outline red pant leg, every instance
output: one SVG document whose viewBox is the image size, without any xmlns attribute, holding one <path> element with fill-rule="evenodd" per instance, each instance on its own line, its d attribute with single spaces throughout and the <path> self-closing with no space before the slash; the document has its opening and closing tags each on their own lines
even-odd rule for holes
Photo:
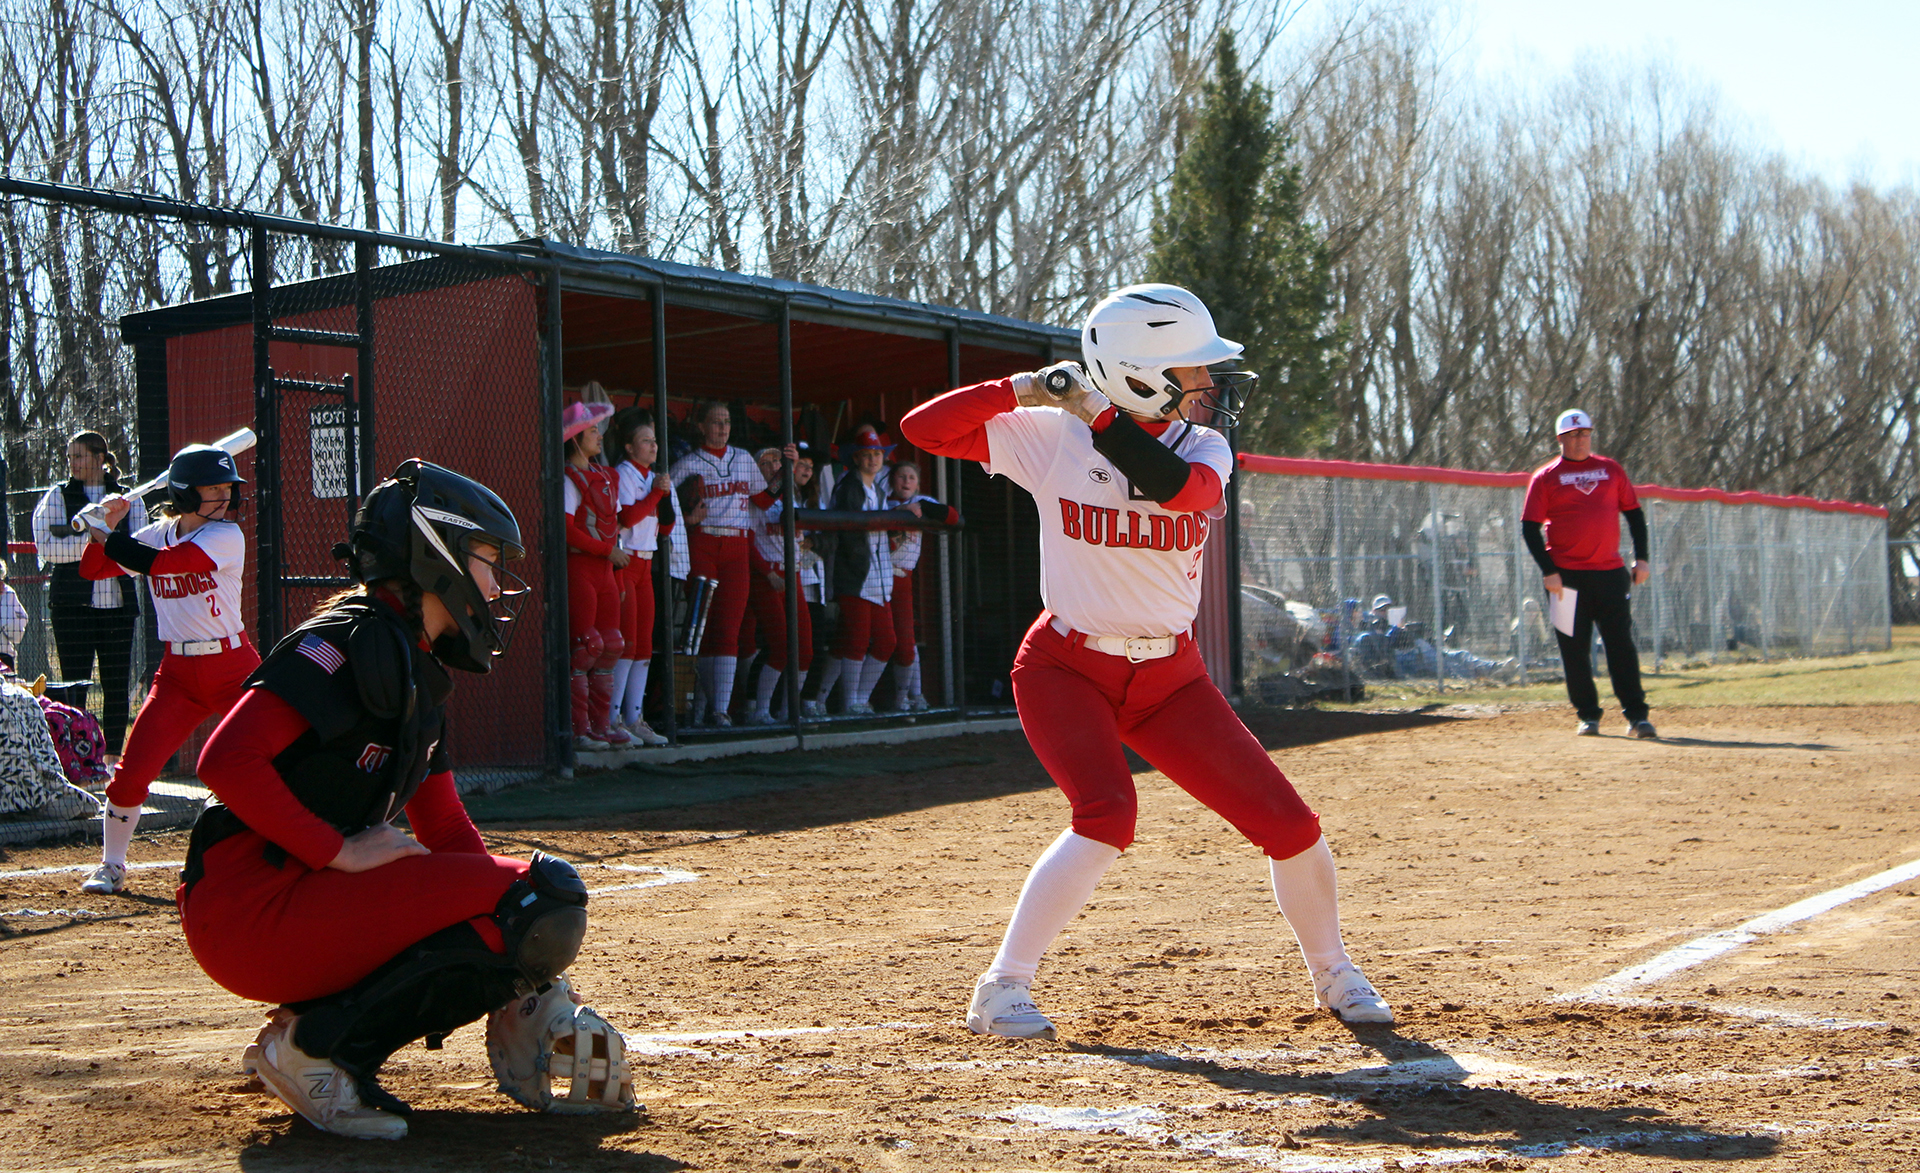
<svg viewBox="0 0 1920 1173">
<path fill-rule="evenodd" d="M 1123 740 L 1179 786 L 1221 816 L 1273 859 L 1287 859 L 1313 845 L 1321 835 L 1317 815 L 1307 806 L 1265 750 L 1230 707 L 1208 675 L 1196 645 L 1190 643 L 1174 656 L 1139 665 L 1118 722 Z"/>
<path fill-rule="evenodd" d="M 916 653 L 916 630 L 914 596 L 916 579 L 913 571 L 894 577 L 890 614 L 895 640 L 891 662 L 904 666 L 913 664 Z"/>
<path fill-rule="evenodd" d="M 874 610 L 871 604 L 856 596 L 838 596 L 840 620 L 835 652 L 840 659 L 859 659 L 864 657 L 870 638 L 869 625 Z"/>
<path fill-rule="evenodd" d="M 694 574 L 716 578 L 720 585 L 711 607 L 700 655 L 737 656 L 740 626 L 748 605 L 748 538 L 743 534 L 736 537 L 715 537 L 696 527 L 690 536 L 690 552 Z"/>
<path fill-rule="evenodd" d="M 1081 836 L 1124 850 L 1133 840 L 1137 816 L 1137 796 L 1132 773 L 1124 755 L 1116 715 L 1125 699 L 1125 675 L 1111 671 L 1111 665 L 1081 662 L 1093 653 L 1069 649 L 1064 638 L 1045 624 L 1050 617 L 1045 613 L 1028 633 L 1018 653 L 1010 677 L 1023 731 L 1049 775 L 1067 796 L 1072 808 L 1072 829 Z"/>
<path fill-rule="evenodd" d="M 603 598 L 612 588 L 612 565 L 606 558 L 582 553 L 569 552 L 567 564 L 568 627 L 570 638 L 578 641 L 588 630 L 597 631 L 605 625 L 601 622 Z M 613 614 L 617 621 L 617 594 Z"/>
<path fill-rule="evenodd" d="M 205 656 L 189 657 L 170 652 L 164 655 L 149 692 L 129 732 L 124 753 L 105 792 L 109 802 L 120 807 L 138 806 L 146 799 L 151 783 L 191 733 L 208 718 L 222 716 L 238 701 L 245 681 L 261 660 L 249 642 L 239 648 Z"/>
<path fill-rule="evenodd" d="M 627 639 L 627 658 L 635 660 L 648 660 L 652 659 L 656 603 L 651 557 L 640 553 L 632 558 L 627 569 L 628 580 L 626 593 L 628 622 L 622 626 Z"/>
<path fill-rule="evenodd" d="M 528 869 L 524 861 L 475 853 L 441 853 L 406 857 L 370 871 L 352 874 L 328 868 L 312 870 L 293 857 L 273 866 L 262 855 L 268 841 L 251 831 L 218 843 L 205 854 L 206 873 L 183 901 L 181 926 L 196 960 L 211 979 L 242 998 L 271 1003 L 302 1001 L 343 991 L 418 940 L 463 921 L 491 914 L 505 890 Z"/>
</svg>

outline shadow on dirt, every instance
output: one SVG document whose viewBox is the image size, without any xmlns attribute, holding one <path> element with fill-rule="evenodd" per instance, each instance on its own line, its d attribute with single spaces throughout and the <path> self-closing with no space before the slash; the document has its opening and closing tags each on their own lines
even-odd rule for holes
<svg viewBox="0 0 1920 1173">
<path fill-rule="evenodd" d="M 693 1167 L 685 1162 L 650 1152 L 635 1152 L 606 1145 L 612 1138 L 632 1138 L 652 1128 L 645 1114 L 583 1117 L 491 1112 L 416 1111 L 409 1118 L 409 1135 L 399 1142 L 383 1143 L 340 1137 L 318 1131 L 303 1119 L 290 1115 L 269 1117 L 264 1123 L 276 1131 L 240 1150 L 237 1163 L 244 1170 L 265 1171 L 353 1169 L 356 1173 L 448 1171 L 561 1169 L 621 1173 L 672 1173 Z"/>
<path fill-rule="evenodd" d="M 521 787 L 466 800 L 470 814 L 494 837 L 511 828 L 564 828 L 590 820 L 595 830 L 779 832 L 870 819 L 1050 788 L 1053 784 L 1021 733 L 968 735 L 901 746 L 878 745 L 741 757 L 673 766 L 636 766 L 566 781 Z M 1364 713 L 1252 708 L 1242 716 L 1265 747 L 1277 751 L 1349 737 L 1444 724 L 1461 718 L 1423 712 Z M 1128 755 L 1136 771 L 1152 768 L 1141 759 Z"/>
<path fill-rule="evenodd" d="M 1526 1161 L 1588 1150 L 1626 1151 L 1678 1160 L 1756 1159 L 1772 1155 L 1780 1147 L 1775 1136 L 1720 1132 L 1671 1117 L 1664 1109 L 1646 1104 L 1591 1108 L 1559 1104 L 1506 1087 L 1467 1084 L 1470 1072 L 1445 1051 L 1384 1026 L 1354 1026 L 1354 1040 L 1379 1052 L 1386 1062 L 1380 1066 L 1341 1071 L 1275 1072 L 1211 1059 L 1176 1056 L 1164 1052 L 1095 1045 L 1073 1045 L 1070 1049 L 1145 1067 L 1201 1077 L 1227 1090 L 1275 1096 L 1316 1096 L 1347 1102 L 1372 1113 L 1364 1119 L 1299 1129 L 1293 1137 L 1360 1145 L 1399 1145 L 1438 1154 L 1463 1150 L 1494 1150 Z"/>
<path fill-rule="evenodd" d="M 1667 736 L 1659 738 L 1660 744 L 1681 748 L 1730 749 L 1748 750 L 1753 749 L 1779 749 L 1786 750 L 1842 753 L 1848 751 L 1843 747 L 1820 743 L 1784 743 L 1738 740 L 1720 740 Z"/>
</svg>

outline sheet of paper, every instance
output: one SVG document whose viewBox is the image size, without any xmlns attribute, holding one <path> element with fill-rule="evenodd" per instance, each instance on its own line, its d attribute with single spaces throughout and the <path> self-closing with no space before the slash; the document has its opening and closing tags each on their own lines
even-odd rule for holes
<svg viewBox="0 0 1920 1173">
<path fill-rule="evenodd" d="M 1392 627 L 1401 627 L 1405 624 L 1408 608 L 1404 606 L 1400 607 L 1389 607 L 1387 611 L 1388 624 Z"/>
<path fill-rule="evenodd" d="M 1559 632 L 1570 637 L 1574 634 L 1574 622 L 1577 591 L 1572 588 L 1563 588 L 1558 597 L 1550 596 L 1550 611 L 1552 624 Z"/>
</svg>

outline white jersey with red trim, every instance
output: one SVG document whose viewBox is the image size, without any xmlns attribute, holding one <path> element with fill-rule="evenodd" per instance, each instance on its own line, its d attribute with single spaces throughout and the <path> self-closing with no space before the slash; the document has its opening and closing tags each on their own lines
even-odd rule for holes
<svg viewBox="0 0 1920 1173">
<path fill-rule="evenodd" d="M 752 523 L 747 511 L 749 497 L 766 489 L 765 477 L 751 455 L 743 449 L 729 446 L 722 455 L 698 447 L 672 464 L 671 483 L 677 489 L 690 475 L 702 478 L 702 494 L 708 509 L 699 526 L 747 529 Z"/>
<path fill-rule="evenodd" d="M 1205 512 L 1176 512 L 1133 491 L 1126 477 L 1094 448 L 1092 431 L 1078 418 L 1056 407 L 1021 408 L 992 417 L 986 424 L 990 458 L 986 471 L 1012 479 L 1033 494 L 1040 514 L 1042 596 L 1048 609 L 1074 630 L 1100 636 L 1149 637 L 1183 633 L 1191 627 L 1200 602 L 1203 549 L 1213 521 L 1224 515 L 1224 504 Z M 1231 449 L 1220 432 L 1177 420 L 1159 439 L 1189 462 L 1213 467 L 1224 488 L 1233 469 Z"/>
<path fill-rule="evenodd" d="M 165 642 L 202 641 L 240 635 L 244 629 L 241 600 L 246 551 L 245 534 L 237 524 L 223 520 L 204 523 L 182 539 L 177 533 L 176 518 L 164 518 L 135 532 L 132 538 L 154 548 L 163 550 L 185 544 L 197 545 L 214 563 L 213 571 L 181 574 L 155 573 L 149 577 L 149 591 L 153 602 L 159 639 Z"/>
<path fill-rule="evenodd" d="M 623 460 L 618 465 L 617 505 L 622 508 L 644 499 L 653 489 L 657 474 L 654 469 L 640 470 L 629 461 Z M 631 552 L 650 553 L 656 550 L 659 521 L 657 513 L 650 513 L 631 526 L 621 528 L 619 546 Z"/>
</svg>

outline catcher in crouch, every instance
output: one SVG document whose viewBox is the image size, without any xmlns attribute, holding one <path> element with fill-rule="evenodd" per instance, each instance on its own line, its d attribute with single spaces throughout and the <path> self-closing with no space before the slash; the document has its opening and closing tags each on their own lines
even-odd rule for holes
<svg viewBox="0 0 1920 1173">
<path fill-rule="evenodd" d="M 524 555 L 518 524 L 499 496 L 467 476 L 411 459 L 365 498 L 348 543 L 334 547 L 360 585 L 330 600 L 272 651 L 203 750 L 199 775 L 215 796 L 193 830 L 178 900 L 185 937 L 199 965 L 220 985 L 245 998 L 278 1004 L 243 1061 L 271 1092 L 321 1130 L 358 1138 L 403 1138 L 409 1107 L 378 1085 L 378 1068 L 397 1049 L 424 1036 L 430 1049 L 463 1024 L 487 1018 L 487 1049 L 502 1091 L 529 1108 L 559 1112 L 618 1111 L 634 1107 L 623 1035 L 578 1001 L 562 973 L 578 953 L 586 927 L 587 890 L 572 865 L 537 852 L 529 862 L 489 854 L 457 795 L 445 745 L 449 668 L 484 674 L 504 648 L 525 588 L 503 565 Z M 414 836 L 391 825 L 404 809 Z"/>
</svg>

